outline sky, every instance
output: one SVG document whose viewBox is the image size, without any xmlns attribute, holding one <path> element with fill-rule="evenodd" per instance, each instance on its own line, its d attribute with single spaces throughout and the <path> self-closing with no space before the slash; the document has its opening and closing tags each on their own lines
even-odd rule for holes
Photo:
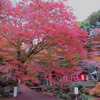
<svg viewBox="0 0 100 100">
<path fill-rule="evenodd" d="M 69 0 L 69 5 L 73 7 L 72 8 L 74 9 L 74 14 L 77 18 L 78 21 L 82 21 L 88 17 L 89 15 L 95 11 L 98 11 L 100 8 L 100 0 Z"/>
<path fill-rule="evenodd" d="M 82 21 L 88 17 L 89 15 L 95 11 L 98 11 L 100 8 L 100 0 L 67 0 L 69 1 L 68 5 L 71 6 L 73 6 L 71 7 L 75 10 L 73 11 L 75 16 L 76 16 L 78 21 Z M 20 0 L 15 0 L 18 1 L 22 1 Z"/>
</svg>

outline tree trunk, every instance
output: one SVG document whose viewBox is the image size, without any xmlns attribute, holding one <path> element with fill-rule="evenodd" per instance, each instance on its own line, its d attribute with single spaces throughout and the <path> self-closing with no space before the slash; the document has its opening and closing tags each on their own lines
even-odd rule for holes
<svg viewBox="0 0 100 100">
<path fill-rule="evenodd" d="M 52 86 L 52 74 L 50 70 L 50 86 Z"/>
<path fill-rule="evenodd" d="M 49 85 L 46 75 L 45 77 L 47 84 L 48 87 Z M 45 71 L 44 69 L 44 73 L 45 75 Z"/>
</svg>

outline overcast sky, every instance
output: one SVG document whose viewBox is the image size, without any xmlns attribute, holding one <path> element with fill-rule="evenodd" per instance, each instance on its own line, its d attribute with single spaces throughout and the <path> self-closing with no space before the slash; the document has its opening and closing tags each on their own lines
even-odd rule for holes
<svg viewBox="0 0 100 100">
<path fill-rule="evenodd" d="M 69 5 L 72 6 L 73 10 L 74 8 L 74 13 L 77 18 L 78 21 L 81 21 L 85 19 L 92 13 L 95 11 L 98 11 L 100 7 L 100 0 L 67 0 L 69 1 Z M 18 1 L 22 1 L 20 0 L 15 0 Z"/>
<path fill-rule="evenodd" d="M 87 18 L 92 12 L 97 11 L 100 9 L 100 0 L 69 0 L 69 5 L 73 7 L 75 16 L 78 18 L 78 21 L 81 21 Z"/>
</svg>

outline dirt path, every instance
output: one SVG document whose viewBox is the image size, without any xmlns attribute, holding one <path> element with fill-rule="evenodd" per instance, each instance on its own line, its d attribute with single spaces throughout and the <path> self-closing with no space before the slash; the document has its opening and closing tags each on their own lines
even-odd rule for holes
<svg viewBox="0 0 100 100">
<path fill-rule="evenodd" d="M 20 84 L 21 94 L 17 94 L 19 95 L 17 97 L 13 97 L 7 98 L 0 97 L 0 100 L 62 100 L 64 99 L 59 99 L 55 97 L 50 96 L 42 94 L 32 90 L 23 84 Z"/>
</svg>

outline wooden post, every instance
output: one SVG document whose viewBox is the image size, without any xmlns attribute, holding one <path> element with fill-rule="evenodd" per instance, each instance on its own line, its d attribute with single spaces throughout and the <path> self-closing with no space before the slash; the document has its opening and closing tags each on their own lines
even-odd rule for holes
<svg viewBox="0 0 100 100">
<path fill-rule="evenodd" d="M 77 93 L 76 95 L 76 100 L 77 100 Z"/>
</svg>

